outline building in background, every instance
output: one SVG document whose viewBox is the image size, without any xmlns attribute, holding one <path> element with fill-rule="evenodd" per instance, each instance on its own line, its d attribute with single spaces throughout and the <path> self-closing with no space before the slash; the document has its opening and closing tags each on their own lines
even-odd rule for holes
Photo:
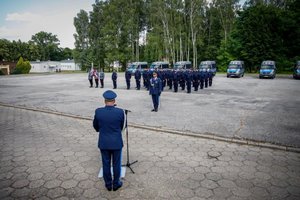
<svg viewBox="0 0 300 200">
<path fill-rule="evenodd" d="M 3 74 L 8 75 L 9 75 L 13 72 L 15 68 L 17 63 L 15 62 L 0 61 L 0 70 L 1 70 Z"/>
<path fill-rule="evenodd" d="M 64 71 L 78 71 L 82 69 L 80 67 L 79 64 L 75 63 L 74 60 L 71 60 L 67 59 L 69 60 L 64 60 L 60 61 L 61 66 L 61 70 Z"/>
<path fill-rule="evenodd" d="M 73 60 L 63 60 L 61 61 L 30 61 L 31 67 L 30 73 L 42 73 L 51 72 L 70 71 L 78 71 L 80 70 L 80 66 Z"/>
</svg>

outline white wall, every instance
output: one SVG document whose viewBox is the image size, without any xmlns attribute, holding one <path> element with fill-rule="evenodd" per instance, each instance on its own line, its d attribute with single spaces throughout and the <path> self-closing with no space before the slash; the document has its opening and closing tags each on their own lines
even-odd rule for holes
<svg viewBox="0 0 300 200">
<path fill-rule="evenodd" d="M 56 72 L 56 70 L 71 71 L 80 70 L 80 68 L 78 64 L 74 63 L 74 61 L 73 60 L 70 60 L 66 61 L 59 61 L 61 62 L 55 61 L 34 61 L 30 62 L 31 66 L 30 74 L 31 73 L 35 73 L 52 72 Z"/>
</svg>

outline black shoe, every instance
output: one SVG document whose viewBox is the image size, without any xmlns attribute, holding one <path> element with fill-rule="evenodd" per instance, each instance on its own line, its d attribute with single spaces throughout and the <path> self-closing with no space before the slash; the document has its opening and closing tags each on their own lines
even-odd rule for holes
<svg viewBox="0 0 300 200">
<path fill-rule="evenodd" d="M 115 187 L 113 187 L 113 191 L 117 191 L 118 189 L 122 187 L 123 183 L 121 182 L 119 186 Z"/>
<path fill-rule="evenodd" d="M 151 112 L 154 112 L 155 110 L 156 109 L 152 109 Z"/>
<path fill-rule="evenodd" d="M 93 86 L 90 86 L 91 89 Z"/>
<path fill-rule="evenodd" d="M 157 108 L 156 110 L 155 108 L 155 112 L 158 112 Z"/>
<path fill-rule="evenodd" d="M 110 191 L 113 189 L 110 187 L 106 187 L 107 190 Z"/>
</svg>

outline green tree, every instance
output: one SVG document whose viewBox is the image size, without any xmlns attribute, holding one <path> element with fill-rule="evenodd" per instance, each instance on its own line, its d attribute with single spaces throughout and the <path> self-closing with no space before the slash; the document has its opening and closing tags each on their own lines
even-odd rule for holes
<svg viewBox="0 0 300 200">
<path fill-rule="evenodd" d="M 74 33 L 75 43 L 74 58 L 76 62 L 81 64 L 81 70 L 85 70 L 92 65 L 90 64 L 94 61 L 88 59 L 87 55 L 89 54 L 89 39 L 88 35 L 89 27 L 89 16 L 87 12 L 83 10 L 80 10 L 80 11 L 74 19 L 74 24 L 76 31 L 75 35 Z"/>
<path fill-rule="evenodd" d="M 57 60 L 57 58 L 56 56 L 59 50 L 59 41 L 56 35 L 51 34 L 53 33 L 49 33 L 42 31 L 41 31 L 32 36 L 31 40 L 30 42 L 35 45 L 36 45 L 40 53 L 40 60 L 44 61 L 47 60 Z"/>
<path fill-rule="evenodd" d="M 239 13 L 236 26 L 237 30 L 236 39 L 241 42 L 242 48 L 240 53 L 240 57 L 249 63 L 250 71 L 254 71 L 255 67 L 260 65 L 261 61 L 266 60 L 273 60 L 277 61 L 277 66 L 279 71 L 282 71 L 290 65 L 287 61 L 294 57 L 299 51 L 299 47 L 297 47 L 296 42 L 299 42 L 299 18 L 293 18 L 300 15 L 295 11 L 295 12 L 290 9 L 286 10 L 286 9 L 273 4 L 267 4 L 259 3 L 249 7 L 247 9 Z M 293 9 L 299 11 L 299 4 L 295 3 Z"/>
<path fill-rule="evenodd" d="M 10 54 L 10 50 L 9 52 L 11 43 L 9 40 L 4 39 L 0 39 L 0 61 L 5 61 L 9 60 Z"/>
</svg>

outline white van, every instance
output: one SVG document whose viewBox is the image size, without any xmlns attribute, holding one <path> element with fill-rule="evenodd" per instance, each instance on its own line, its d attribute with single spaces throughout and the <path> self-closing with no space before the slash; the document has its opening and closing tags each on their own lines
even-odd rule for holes
<svg viewBox="0 0 300 200">
<path fill-rule="evenodd" d="M 199 69 L 200 71 L 203 70 L 207 71 L 208 70 L 213 73 L 214 76 L 216 74 L 217 66 L 215 61 L 201 61 L 200 66 L 199 64 Z"/>
<path fill-rule="evenodd" d="M 128 66 L 127 71 L 129 71 L 133 76 L 136 71 L 137 70 L 141 71 L 142 73 L 142 71 L 147 69 L 148 67 L 148 63 L 146 62 L 134 62 L 132 63 Z"/>
<path fill-rule="evenodd" d="M 179 61 L 177 62 L 176 62 L 173 68 L 175 70 L 182 70 L 191 69 L 192 67 L 192 65 L 190 61 Z"/>
<path fill-rule="evenodd" d="M 154 71 L 156 69 L 169 69 L 170 64 L 168 63 L 170 62 L 157 61 L 155 62 L 153 62 L 150 66 L 150 71 Z"/>
<path fill-rule="evenodd" d="M 244 76 L 245 69 L 244 62 L 245 61 L 235 60 L 233 61 L 231 61 L 228 66 L 227 71 L 227 78 L 232 77 L 237 77 L 239 78 Z"/>
</svg>

